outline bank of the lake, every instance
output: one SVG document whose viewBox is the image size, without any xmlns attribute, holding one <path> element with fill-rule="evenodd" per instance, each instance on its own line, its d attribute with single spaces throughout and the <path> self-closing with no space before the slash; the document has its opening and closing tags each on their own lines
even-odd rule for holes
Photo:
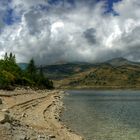
<svg viewBox="0 0 140 140">
<path fill-rule="evenodd" d="M 31 139 L 42 140 L 53 140 L 51 139 L 58 140 L 82 140 L 82 137 L 72 132 L 65 126 L 64 126 L 60 120 L 60 115 L 62 111 L 63 107 L 63 104 L 62 99 L 64 95 L 64 91 L 56 90 L 36 90 L 28 89 L 21 88 L 23 89 L 17 89 L 13 91 L 0 90 L 0 140 L 27 140 Z"/>
<path fill-rule="evenodd" d="M 69 90 L 71 91 L 66 91 L 70 94 L 64 98 L 64 102 L 66 109 L 63 114 L 62 117 L 63 122 L 73 130 L 83 136 L 87 140 L 138 140 L 140 137 L 140 107 L 139 109 L 140 103 L 140 91 L 138 90 L 107 90 L 103 91 L 99 90 Z"/>
</svg>

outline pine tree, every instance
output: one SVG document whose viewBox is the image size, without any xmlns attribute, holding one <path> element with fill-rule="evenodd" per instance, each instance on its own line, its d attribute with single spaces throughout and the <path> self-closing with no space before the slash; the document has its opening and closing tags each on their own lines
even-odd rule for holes
<svg viewBox="0 0 140 140">
<path fill-rule="evenodd" d="M 7 51 L 4 56 L 4 60 L 7 61 L 8 60 L 8 56 Z"/>
<path fill-rule="evenodd" d="M 31 59 L 29 63 L 27 68 L 27 72 L 32 75 L 35 74 L 36 74 L 36 69 L 35 64 L 33 59 Z"/>
<path fill-rule="evenodd" d="M 16 63 L 16 60 L 15 55 L 12 54 L 12 51 L 9 55 L 9 61 L 13 63 Z"/>
<path fill-rule="evenodd" d="M 44 78 L 44 75 L 42 66 L 41 65 L 39 72 L 40 77 Z"/>
</svg>

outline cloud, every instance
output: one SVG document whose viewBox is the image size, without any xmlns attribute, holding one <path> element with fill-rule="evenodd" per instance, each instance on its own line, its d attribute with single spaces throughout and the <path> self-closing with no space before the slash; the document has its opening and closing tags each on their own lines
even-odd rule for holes
<svg viewBox="0 0 140 140">
<path fill-rule="evenodd" d="M 89 28 L 91 29 L 87 29 L 84 33 L 84 35 L 87 40 L 91 45 L 96 43 L 96 30 L 93 28 Z"/>
<path fill-rule="evenodd" d="M 83 61 L 88 62 L 101 61 L 115 57 L 123 56 L 131 60 L 140 61 L 139 51 L 140 49 L 140 14 L 140 2 L 137 0 L 130 1 L 130 0 L 121 1 L 113 5 L 114 10 L 120 15 L 116 16 L 112 13 L 105 13 L 106 9 L 105 10 L 106 4 L 104 1 L 97 2 L 92 0 L 85 0 L 69 2 L 67 1 L 63 2 L 51 3 L 45 0 L 39 0 L 41 1 L 33 0 L 13 0 L 10 2 L 8 2 L 8 8 L 7 6 L 2 10 L 3 6 L 3 3 L 0 3 L 0 10 L 2 14 L 0 16 L 0 24 L 3 29 L 1 33 L 0 40 L 0 52 L 1 58 L 5 52 L 12 52 L 16 54 L 18 62 L 26 62 L 33 57 L 36 60 L 37 64 L 48 64 L 57 62 L 62 61 Z M 20 17 L 20 20 L 16 21 L 10 26 L 3 22 L 2 18 L 6 12 L 9 7 L 13 10 L 13 17 Z"/>
</svg>

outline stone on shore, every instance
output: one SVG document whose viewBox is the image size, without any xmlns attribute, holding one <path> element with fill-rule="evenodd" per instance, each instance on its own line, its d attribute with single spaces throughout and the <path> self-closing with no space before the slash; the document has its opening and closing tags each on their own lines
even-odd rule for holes
<svg viewBox="0 0 140 140">
<path fill-rule="evenodd" d="M 10 118 L 9 115 L 3 112 L 0 112 L 0 123 L 3 123 L 10 122 Z"/>
<path fill-rule="evenodd" d="M 10 113 L 8 109 L 2 109 L 1 111 L 3 112 Z"/>
<path fill-rule="evenodd" d="M 53 135 L 49 135 L 49 138 L 55 138 L 57 137 Z"/>
</svg>

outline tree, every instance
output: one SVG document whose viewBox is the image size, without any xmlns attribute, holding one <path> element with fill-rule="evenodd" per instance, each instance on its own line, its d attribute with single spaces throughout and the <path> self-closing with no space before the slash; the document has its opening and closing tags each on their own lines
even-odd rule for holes
<svg viewBox="0 0 140 140">
<path fill-rule="evenodd" d="M 8 57 L 7 51 L 4 56 L 4 60 L 7 61 L 11 62 L 12 63 L 16 63 L 16 59 L 15 54 L 14 56 L 11 52 Z"/>
<path fill-rule="evenodd" d="M 27 68 L 27 72 L 32 75 L 35 74 L 36 74 L 36 69 L 35 64 L 33 59 L 31 59 L 29 63 Z"/>
<path fill-rule="evenodd" d="M 43 67 L 41 65 L 39 72 L 40 77 L 44 78 Z"/>
<path fill-rule="evenodd" d="M 13 63 L 17 63 L 16 62 L 15 54 L 14 56 L 11 52 L 9 55 L 9 61 Z"/>
<path fill-rule="evenodd" d="M 28 86 L 35 87 L 43 89 L 45 88 L 49 89 L 53 89 L 53 82 L 48 79 L 48 78 L 44 76 L 43 70 L 42 66 L 39 72 L 35 65 L 35 63 L 33 59 L 31 59 L 26 70 L 19 69 L 21 68 L 16 64 L 16 60 L 15 55 L 14 56 L 11 52 L 10 54 L 5 53 L 4 58 L 5 59 L 0 59 L 0 89 L 14 89 L 17 85 L 24 86 Z"/>
<path fill-rule="evenodd" d="M 5 53 L 4 58 L 5 61 L 9 60 L 8 59 L 8 55 L 9 54 Z"/>
</svg>

